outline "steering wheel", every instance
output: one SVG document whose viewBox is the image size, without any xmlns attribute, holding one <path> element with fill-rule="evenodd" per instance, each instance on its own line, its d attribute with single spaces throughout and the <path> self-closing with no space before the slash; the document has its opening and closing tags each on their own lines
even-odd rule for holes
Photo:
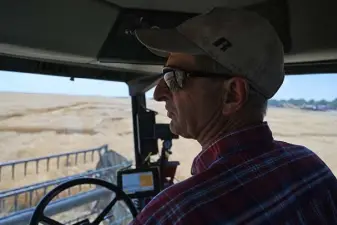
<svg viewBox="0 0 337 225">
<path fill-rule="evenodd" d="M 100 179 L 92 178 L 79 178 L 64 183 L 58 186 L 51 191 L 46 195 L 42 199 L 37 206 L 34 212 L 30 221 L 29 225 L 38 225 L 40 222 L 46 225 L 65 225 L 61 223 L 44 215 L 44 211 L 47 206 L 52 200 L 56 196 L 63 191 L 74 186 L 85 184 L 92 184 L 101 186 L 106 188 L 111 191 L 116 193 L 116 196 L 96 218 L 91 224 L 87 218 L 81 222 L 77 222 L 76 225 L 82 225 L 80 224 L 91 225 L 99 225 L 103 221 L 105 217 L 116 203 L 119 200 L 123 200 L 128 207 L 134 219 L 137 215 L 137 211 L 132 201 L 120 188 L 113 184 Z"/>
</svg>

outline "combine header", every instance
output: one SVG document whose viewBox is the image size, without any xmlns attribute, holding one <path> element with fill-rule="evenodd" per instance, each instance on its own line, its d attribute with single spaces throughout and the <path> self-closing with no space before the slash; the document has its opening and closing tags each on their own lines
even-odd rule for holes
<svg viewBox="0 0 337 225">
<path fill-rule="evenodd" d="M 27 225 L 33 213 L 38 202 L 51 190 L 62 183 L 78 178 L 99 178 L 113 183 L 117 183 L 116 175 L 119 170 L 128 168 L 132 165 L 132 161 L 129 161 L 118 153 L 108 149 L 108 144 L 97 148 L 86 150 L 77 151 L 43 157 L 4 163 L 0 164 L 0 177 L 3 183 L 8 178 L 14 182 L 20 178 L 33 175 L 38 176 L 39 174 L 48 173 L 51 166 L 60 169 L 66 167 L 78 166 L 80 165 L 96 163 L 94 168 L 71 176 L 63 177 L 8 190 L 4 190 L 0 192 L 0 225 Z M 69 217 L 69 220 L 65 219 L 65 224 L 72 224 L 84 218 L 96 215 L 100 211 L 105 198 L 112 194 L 104 189 L 100 189 L 92 185 L 80 185 L 59 194 L 55 198 L 50 207 L 46 210 L 49 216 L 57 216 L 61 214 L 63 218 Z M 110 224 L 119 224 L 130 217 L 121 204 L 114 208 L 112 215 L 109 215 Z M 61 213 L 70 212 L 77 208 L 81 208 L 81 213 L 77 216 L 73 216 L 69 213 L 65 215 Z M 4 177 L 10 173 L 10 177 Z"/>
</svg>

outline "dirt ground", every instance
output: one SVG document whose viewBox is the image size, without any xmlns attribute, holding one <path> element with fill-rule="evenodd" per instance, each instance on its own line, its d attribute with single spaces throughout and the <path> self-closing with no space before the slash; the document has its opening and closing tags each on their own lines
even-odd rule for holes
<svg viewBox="0 0 337 225">
<path fill-rule="evenodd" d="M 61 153 L 93 148 L 106 144 L 112 149 L 129 159 L 133 159 L 133 145 L 131 107 L 131 99 L 125 98 L 86 97 L 53 95 L 6 93 L 0 93 L 0 162 L 44 156 Z M 325 161 L 335 174 L 337 174 L 337 114 L 330 112 L 313 112 L 290 109 L 270 108 L 266 119 L 269 123 L 276 139 L 282 140 L 306 146 L 314 151 Z M 200 147 L 196 141 L 181 138 L 174 141 L 172 160 L 179 160 L 181 164 L 177 173 L 177 178 L 181 180 L 190 176 L 190 169 L 193 158 L 199 153 Z M 37 176 L 25 178 L 9 182 L 9 174 L 4 174 L 0 184 L 0 190 L 12 188 L 82 172 L 90 167 L 95 166 L 90 164 L 82 167 L 72 167 L 46 173 L 41 173 Z M 163 104 L 148 100 L 148 108 L 158 111 L 157 122 L 169 122 Z"/>
</svg>

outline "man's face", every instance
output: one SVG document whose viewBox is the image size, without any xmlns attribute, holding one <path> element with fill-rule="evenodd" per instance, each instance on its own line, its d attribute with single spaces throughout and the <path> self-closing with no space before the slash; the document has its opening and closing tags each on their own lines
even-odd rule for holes
<svg viewBox="0 0 337 225">
<path fill-rule="evenodd" d="M 185 80 L 183 88 L 176 91 L 170 91 L 163 78 L 161 79 L 154 92 L 154 99 L 158 101 L 164 101 L 167 112 L 167 116 L 171 119 L 170 128 L 172 132 L 183 137 L 196 139 L 200 133 L 210 121 L 216 117 L 221 115 L 222 111 L 222 95 L 218 92 L 221 92 L 221 83 L 208 78 L 195 77 Z M 193 56 L 182 54 L 171 54 L 167 61 L 166 66 L 169 67 L 179 69 L 186 71 L 200 71 Z"/>
</svg>

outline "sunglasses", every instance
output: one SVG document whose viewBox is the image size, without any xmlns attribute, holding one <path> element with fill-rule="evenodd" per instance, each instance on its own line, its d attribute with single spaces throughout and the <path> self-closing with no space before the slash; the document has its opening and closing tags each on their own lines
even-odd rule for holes
<svg viewBox="0 0 337 225">
<path fill-rule="evenodd" d="M 163 70 L 163 77 L 166 84 L 170 90 L 170 91 L 174 92 L 182 89 L 186 81 L 189 77 L 198 77 L 217 78 L 222 78 L 229 79 L 233 77 L 234 76 L 223 74 L 212 73 L 204 72 L 190 71 L 186 71 L 169 67 L 165 67 Z"/>
</svg>

